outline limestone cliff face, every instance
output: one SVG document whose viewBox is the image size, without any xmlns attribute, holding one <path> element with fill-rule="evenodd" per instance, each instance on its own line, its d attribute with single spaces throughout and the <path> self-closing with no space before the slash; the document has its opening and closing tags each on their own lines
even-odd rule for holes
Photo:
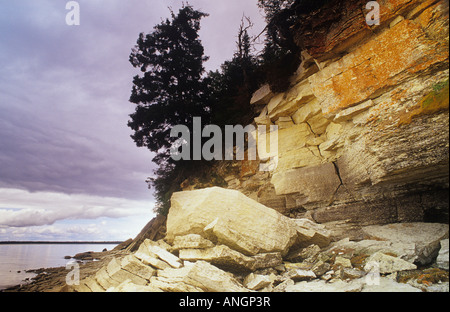
<svg viewBox="0 0 450 312">
<path fill-rule="evenodd" d="M 291 81 L 291 87 L 286 92 L 274 94 L 267 85 L 256 92 L 251 103 L 260 114 L 255 120 L 256 125 L 278 125 L 279 155 L 277 170 L 270 172 L 258 172 L 260 161 L 245 161 L 226 166 L 219 171 L 229 186 L 286 215 L 313 218 L 316 222 L 333 224 L 336 231 L 354 229 L 361 225 L 382 224 L 398 222 L 428 221 L 448 223 L 449 151 L 449 104 L 448 35 L 449 1 L 393 0 L 378 1 L 381 8 L 380 25 L 368 27 L 365 21 L 365 0 L 334 1 L 299 20 L 295 27 L 297 42 L 302 49 L 302 63 Z"/>
</svg>

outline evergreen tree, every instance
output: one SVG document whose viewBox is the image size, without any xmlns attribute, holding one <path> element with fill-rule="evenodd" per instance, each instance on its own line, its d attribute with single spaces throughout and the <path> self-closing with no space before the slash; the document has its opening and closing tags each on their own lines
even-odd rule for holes
<svg viewBox="0 0 450 312">
<path fill-rule="evenodd" d="M 289 77 L 293 74 L 300 64 L 300 52 L 299 47 L 295 44 L 292 31 L 292 27 L 297 20 L 295 8 L 298 1 L 292 0 L 258 0 L 258 6 L 264 10 L 267 25 L 265 30 L 266 34 L 265 45 L 262 56 L 262 63 L 261 70 L 266 76 L 265 80 L 271 87 L 272 91 L 277 92 L 284 92 L 289 86 Z"/>
<path fill-rule="evenodd" d="M 156 155 L 153 160 L 159 167 L 155 178 L 148 180 L 156 191 L 156 198 L 158 202 L 157 211 L 161 213 L 167 213 L 171 193 L 176 190 L 182 180 L 194 166 L 191 162 L 185 161 L 176 162 L 170 158 L 170 148 L 177 138 L 171 138 L 170 133 L 172 128 L 177 125 L 184 125 L 192 129 L 193 117 L 203 117 L 207 123 L 210 109 L 206 106 L 206 85 L 202 76 L 204 72 L 203 63 L 208 59 L 204 55 L 204 49 L 199 38 L 200 20 L 208 14 L 194 10 L 190 5 L 181 7 L 177 15 L 171 10 L 171 20 L 167 19 L 155 27 L 152 33 L 145 35 L 141 32 L 129 60 L 133 66 L 140 69 L 142 74 L 134 77 L 133 86 L 130 102 L 137 104 L 134 114 L 130 115 L 131 119 L 127 125 L 134 131 L 132 137 L 138 147 L 146 147 Z"/>
</svg>

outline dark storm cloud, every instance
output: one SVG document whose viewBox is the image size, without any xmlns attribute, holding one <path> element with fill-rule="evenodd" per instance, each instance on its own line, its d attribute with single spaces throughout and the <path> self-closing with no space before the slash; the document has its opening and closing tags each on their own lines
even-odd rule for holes
<svg viewBox="0 0 450 312">
<path fill-rule="evenodd" d="M 32 191 L 49 191 L 70 194 L 76 193 L 137 199 L 144 199 L 150 196 L 144 181 L 152 172 L 151 152 L 136 147 L 129 136 L 131 132 L 127 127 L 128 116 L 135 108 L 128 102 L 132 78 L 137 73 L 128 62 L 128 56 L 140 32 L 150 32 L 154 25 L 170 15 L 168 5 L 177 11 L 182 1 L 143 0 L 127 1 L 112 0 L 78 1 L 81 8 L 81 26 L 69 26 L 65 25 L 65 0 L 20 0 L 16 1 L 1 1 L 0 7 L 0 187 L 17 188 Z M 207 53 L 211 58 L 207 65 L 208 69 L 215 69 L 225 60 L 230 58 L 235 48 L 235 36 L 243 13 L 251 15 L 256 24 L 256 34 L 262 30 L 256 1 L 199 1 L 188 1 L 196 8 L 210 14 L 202 23 L 201 37 Z"/>
</svg>

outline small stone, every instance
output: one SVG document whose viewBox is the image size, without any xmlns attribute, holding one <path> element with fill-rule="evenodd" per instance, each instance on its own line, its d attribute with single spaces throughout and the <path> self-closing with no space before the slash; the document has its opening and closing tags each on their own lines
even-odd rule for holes
<svg viewBox="0 0 450 312">
<path fill-rule="evenodd" d="M 381 226 L 369 226 L 363 228 L 365 235 L 373 239 L 391 242 L 391 245 L 398 244 L 402 244 L 404 247 L 406 244 L 414 246 L 407 258 L 406 259 L 403 255 L 402 258 L 411 262 L 426 265 L 431 263 L 438 256 L 441 240 L 448 238 L 449 232 L 449 224 L 425 223 L 401 223 L 399 224 L 392 224 Z"/>
<path fill-rule="evenodd" d="M 396 272 L 401 271 L 413 270 L 417 269 L 417 266 L 411 263 L 401 259 L 385 254 L 381 252 L 377 252 L 370 257 L 367 261 L 367 263 L 364 268 L 366 272 L 380 271 L 378 272 L 382 274 L 387 274 Z"/>
<path fill-rule="evenodd" d="M 306 248 L 300 250 L 289 255 L 288 254 L 288 259 L 295 262 L 299 262 L 314 263 L 316 260 L 321 250 L 322 249 L 318 246 L 313 244 Z"/>
<path fill-rule="evenodd" d="M 389 27 L 392 28 L 394 27 L 405 19 L 403 16 L 400 15 L 398 16 L 390 23 Z"/>
<path fill-rule="evenodd" d="M 309 263 L 293 263 L 285 262 L 284 264 L 285 268 L 287 271 L 299 269 L 304 270 L 310 270 L 313 266 L 313 264 Z"/>
<path fill-rule="evenodd" d="M 161 247 L 160 247 L 158 243 L 152 241 L 148 239 L 144 241 L 143 245 L 146 246 L 142 249 L 146 250 L 145 249 L 150 253 L 155 255 L 160 259 L 167 263 L 174 268 L 179 268 L 183 265 L 182 264 L 179 258 L 169 252 Z"/>
<path fill-rule="evenodd" d="M 322 261 L 318 261 L 320 262 L 316 263 L 312 269 L 312 270 L 316 275 L 317 276 L 321 276 L 323 275 L 330 270 L 331 266 L 330 264 Z"/>
<path fill-rule="evenodd" d="M 274 269 L 278 271 L 279 272 L 285 272 L 286 270 L 285 266 L 282 264 L 279 265 L 274 267 Z"/>
<path fill-rule="evenodd" d="M 252 290 L 260 290 L 268 286 L 272 283 L 270 276 L 264 275 L 260 275 L 252 273 L 251 272 L 244 280 L 244 286 L 249 289 Z"/>
<path fill-rule="evenodd" d="M 432 285 L 427 287 L 426 290 L 428 292 L 437 292 L 448 293 L 449 291 L 449 282 L 442 282 L 444 283 L 434 284 Z"/>
<path fill-rule="evenodd" d="M 281 283 L 275 287 L 274 287 L 272 291 L 275 292 L 285 292 L 287 287 L 295 285 L 295 282 L 291 279 L 287 279 Z"/>
<path fill-rule="evenodd" d="M 270 100 L 274 95 L 271 90 L 269 85 L 267 83 L 263 86 L 254 93 L 250 102 L 251 105 L 264 105 L 268 104 Z"/>
<path fill-rule="evenodd" d="M 317 278 L 313 271 L 309 270 L 294 269 L 296 270 L 292 270 L 287 273 L 287 277 L 297 282 L 300 281 L 308 281 Z"/>
<path fill-rule="evenodd" d="M 366 275 L 366 272 L 357 269 L 349 268 L 343 268 L 341 272 L 343 280 L 344 279 L 357 279 L 362 277 Z"/>
<path fill-rule="evenodd" d="M 344 268 L 352 268 L 351 260 L 343 257 L 341 256 L 337 256 L 334 263 L 335 265 L 342 266 Z"/>
<path fill-rule="evenodd" d="M 340 280 L 331 283 L 323 280 L 318 280 L 310 282 L 301 282 L 291 286 L 288 286 L 286 289 L 287 292 L 359 292 L 363 287 L 364 283 L 363 278 L 359 280 L 354 280 L 348 283 Z"/>
<path fill-rule="evenodd" d="M 381 292 L 385 293 L 390 292 L 422 292 L 421 290 L 410 285 L 406 284 L 397 283 L 397 282 L 389 278 L 384 277 L 380 277 L 379 281 L 378 283 L 370 284 L 365 283 L 362 292 Z"/>
<path fill-rule="evenodd" d="M 276 267 L 282 264 L 282 258 L 280 253 L 278 252 L 274 252 L 276 253 L 264 253 L 256 255 L 250 258 L 254 259 L 254 263 L 251 267 L 251 271 L 262 269 L 271 268 Z"/>
<path fill-rule="evenodd" d="M 334 122 L 340 122 L 345 121 L 350 119 L 354 116 L 366 110 L 367 110 L 375 104 L 371 101 L 373 100 L 369 100 L 365 102 L 356 106 L 351 107 L 340 112 L 335 116 Z"/>
<path fill-rule="evenodd" d="M 131 293 L 154 292 L 162 292 L 162 290 L 156 287 L 151 286 L 147 285 L 148 286 L 142 285 L 137 285 L 133 283 L 129 280 L 126 280 L 118 286 L 114 288 L 114 287 L 107 290 L 107 292 L 127 292 Z"/>
<path fill-rule="evenodd" d="M 294 126 L 294 122 L 293 122 L 291 117 L 281 117 L 274 123 L 279 127 L 280 131 L 281 129 L 285 129 Z"/>
<path fill-rule="evenodd" d="M 179 255 L 180 259 L 190 261 L 197 261 L 201 260 L 209 262 L 214 265 L 227 271 L 238 272 L 252 271 L 252 269 L 255 264 L 255 260 L 251 257 L 246 256 L 239 252 L 232 249 L 227 246 L 223 245 L 219 245 L 212 248 L 202 249 L 183 249 L 179 251 Z"/>
<path fill-rule="evenodd" d="M 335 272 L 336 271 L 332 270 L 325 273 L 325 274 L 321 276 L 321 279 L 325 281 L 328 281 L 332 279 L 335 273 Z"/>
<path fill-rule="evenodd" d="M 140 249 L 133 255 L 140 260 L 146 265 L 152 266 L 153 267 L 157 269 L 163 270 L 170 267 L 170 265 L 164 261 L 160 260 L 157 256 L 147 251 L 144 251 Z"/>
</svg>

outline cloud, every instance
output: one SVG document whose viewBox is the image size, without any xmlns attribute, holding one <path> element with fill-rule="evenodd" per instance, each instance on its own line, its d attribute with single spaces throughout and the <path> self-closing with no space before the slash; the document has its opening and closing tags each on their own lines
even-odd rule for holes
<svg viewBox="0 0 450 312">
<path fill-rule="evenodd" d="M 121 139 L 121 135 L 112 133 L 117 140 L 106 141 L 101 137 L 96 137 L 95 133 L 84 133 L 61 127 L 51 127 L 45 126 L 45 122 L 37 118 L 33 120 L 33 115 L 29 113 L 20 113 L 3 110 L 0 120 L 0 126 L 3 134 L 0 138 L 2 149 L 0 153 L 0 186 L 7 187 L 20 187 L 35 191 L 54 191 L 72 194 L 77 193 L 121 197 L 133 199 L 149 199 L 151 194 L 148 190 L 144 181 L 152 171 L 151 155 L 148 151 L 138 150 L 126 135 L 123 144 L 114 144 Z"/>
<path fill-rule="evenodd" d="M 140 220 L 135 217 L 130 217 L 123 220 L 112 220 L 96 222 L 92 221 L 90 223 L 74 221 L 68 221 L 58 222 L 52 225 L 48 225 L 29 227 L 18 227 L 0 228 L 0 240 L 5 241 L 23 240 L 30 241 L 120 241 L 124 241 L 130 238 L 135 238 L 145 224 L 141 215 Z"/>
<path fill-rule="evenodd" d="M 136 201 L 119 198 L 91 196 L 89 195 L 71 195 L 59 193 L 43 192 L 31 193 L 25 190 L 13 189 L 0 189 L 0 227 L 28 227 L 35 226 L 52 225 L 56 222 L 64 220 L 93 220 L 101 218 L 107 218 L 118 219 L 135 216 L 151 216 L 152 214 L 154 203 L 145 201 Z"/>
</svg>

